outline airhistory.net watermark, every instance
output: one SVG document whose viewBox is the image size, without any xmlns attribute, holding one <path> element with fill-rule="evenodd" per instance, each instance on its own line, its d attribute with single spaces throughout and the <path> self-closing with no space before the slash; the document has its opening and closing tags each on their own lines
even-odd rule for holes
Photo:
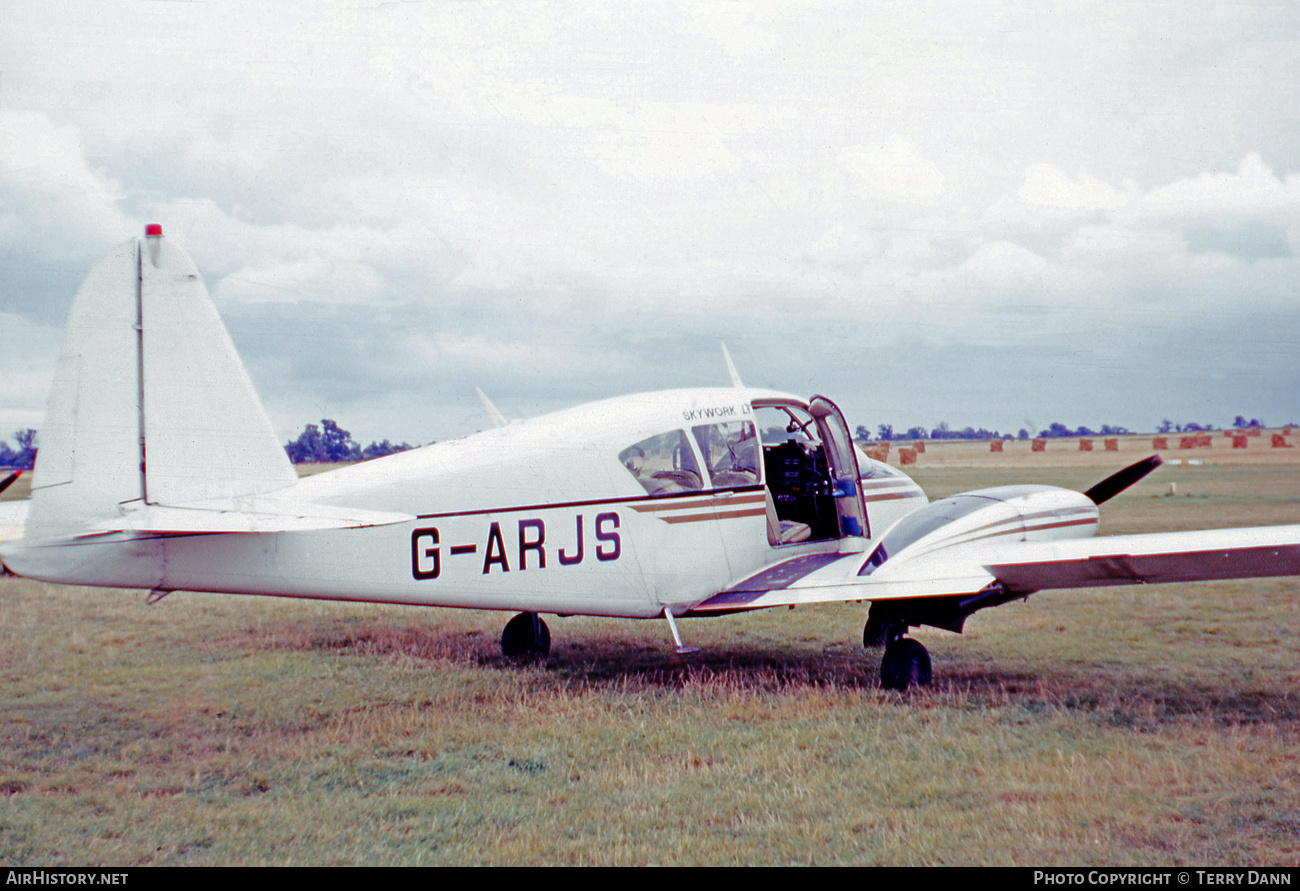
<svg viewBox="0 0 1300 891">
<path fill-rule="evenodd" d="M 80 870 L 72 871 L 65 871 L 38 869 L 8 869 L 5 882 L 6 885 L 124 885 L 127 881 L 127 872 L 96 872 Z"/>
</svg>

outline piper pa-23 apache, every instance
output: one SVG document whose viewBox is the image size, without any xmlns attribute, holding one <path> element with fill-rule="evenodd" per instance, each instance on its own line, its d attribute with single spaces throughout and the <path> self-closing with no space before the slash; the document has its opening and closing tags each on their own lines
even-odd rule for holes
<svg viewBox="0 0 1300 891">
<path fill-rule="evenodd" d="M 835 403 L 742 386 L 728 357 L 733 387 L 647 393 L 602 401 L 536 418 L 495 429 L 300 479 L 286 456 L 191 260 L 153 225 L 98 263 L 76 295 L 49 399 L 26 517 L 0 555 L 12 573 L 49 582 L 151 589 L 150 603 L 174 589 L 515 611 L 500 640 L 507 656 L 546 655 L 551 639 L 540 613 L 665 619 L 679 652 L 687 652 L 675 619 L 826 602 L 870 601 L 863 643 L 883 648 L 882 686 L 898 689 L 931 681 L 930 656 L 907 631 L 923 624 L 960 633 L 970 614 L 1046 589 L 1300 574 L 1300 525 L 1095 538 L 1100 504 L 1156 468 L 1158 456 L 1139 462 L 1081 493 L 1049 486 L 1019 485 L 973 491 L 930 503 L 910 477 L 859 452 Z"/>
</svg>

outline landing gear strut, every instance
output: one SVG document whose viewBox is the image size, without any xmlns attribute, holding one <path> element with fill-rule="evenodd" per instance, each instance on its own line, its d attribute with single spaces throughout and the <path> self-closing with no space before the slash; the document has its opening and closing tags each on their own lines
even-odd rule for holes
<svg viewBox="0 0 1300 891">
<path fill-rule="evenodd" d="M 506 624 L 501 637 L 501 645 L 503 656 L 510 658 L 543 658 L 548 655 L 550 647 L 550 636 L 547 626 L 537 613 L 524 612 L 517 615 Z"/>
<path fill-rule="evenodd" d="M 878 648 L 886 645 L 890 640 L 900 636 L 906 631 L 905 626 L 901 627 L 874 614 L 874 608 L 869 615 L 864 627 L 863 638 L 863 647 L 870 649 Z"/>
</svg>

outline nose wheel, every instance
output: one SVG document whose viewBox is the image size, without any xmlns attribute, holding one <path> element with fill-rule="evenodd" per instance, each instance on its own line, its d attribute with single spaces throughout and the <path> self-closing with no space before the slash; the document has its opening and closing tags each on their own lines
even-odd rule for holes
<svg viewBox="0 0 1300 891">
<path fill-rule="evenodd" d="M 880 673 L 882 688 L 903 691 L 912 686 L 928 686 L 932 679 L 931 661 L 927 650 L 920 642 L 904 636 L 909 626 L 898 616 L 878 609 L 874 604 L 864 627 L 863 639 L 864 647 L 871 649 L 885 646 Z"/>
<path fill-rule="evenodd" d="M 893 690 L 904 691 L 913 686 L 929 686 L 932 679 L 931 661 L 927 650 L 922 644 L 912 638 L 900 637 L 887 644 L 882 661 L 880 675 L 882 688 Z"/>
<path fill-rule="evenodd" d="M 509 621 L 502 632 L 501 641 L 502 652 L 505 657 L 526 659 L 543 658 L 549 654 L 550 644 L 549 629 L 537 613 L 520 613 Z"/>
</svg>

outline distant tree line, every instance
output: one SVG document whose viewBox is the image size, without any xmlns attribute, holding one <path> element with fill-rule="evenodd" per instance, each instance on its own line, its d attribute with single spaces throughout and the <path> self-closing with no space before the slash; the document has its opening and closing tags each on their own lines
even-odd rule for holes
<svg viewBox="0 0 1300 891">
<path fill-rule="evenodd" d="M 1168 419 L 1164 419 L 1156 431 L 1160 433 L 1170 433 L 1175 432 L 1184 433 L 1220 430 L 1216 425 L 1191 423 L 1177 425 Z M 1262 428 L 1266 426 L 1261 419 L 1255 418 L 1248 420 L 1243 416 L 1237 415 L 1233 423 L 1233 428 L 1239 429 Z"/>
<path fill-rule="evenodd" d="M 916 426 L 910 428 L 905 432 L 895 433 L 893 426 L 888 424 L 879 425 L 877 439 L 881 441 L 948 440 L 965 440 L 984 441 L 996 439 L 1014 439 L 1012 435 L 982 428 L 976 429 L 969 426 L 961 430 L 952 430 L 946 422 L 941 422 L 935 427 L 928 430 L 924 427 Z M 857 426 L 855 433 L 855 440 L 871 440 L 870 432 L 866 426 Z"/>
<path fill-rule="evenodd" d="M 0 467 L 19 469 L 31 469 L 34 465 L 37 448 L 36 444 L 37 434 L 36 430 L 29 428 L 14 432 L 13 437 L 19 446 L 17 450 L 12 449 L 6 441 L 0 440 Z"/>
<path fill-rule="evenodd" d="M 343 462 L 367 460 L 415 448 L 407 443 L 393 444 L 387 438 L 382 442 L 374 442 L 363 448 L 353 439 L 349 431 L 340 428 L 334 420 L 322 419 L 320 426 L 308 424 L 298 438 L 289 442 L 284 446 L 292 463 L 308 463 Z"/>
<path fill-rule="evenodd" d="M 1073 430 L 1059 423 L 1053 423 L 1045 430 L 1040 431 L 1037 435 L 1041 438 L 1068 437 L 1109 436 L 1124 435 L 1133 432 L 1122 426 L 1104 425 L 1099 429 L 1095 431 L 1085 426 L 1081 426 Z M 1026 434 L 1018 438 L 1029 438 Z M 1022 434 L 1028 432 L 1021 430 Z"/>
<path fill-rule="evenodd" d="M 354 441 L 348 431 L 340 428 L 334 420 L 322 419 L 321 425 L 308 424 L 300 436 L 284 446 L 292 463 L 317 462 L 343 462 L 367 460 L 414 448 L 408 443 L 393 444 L 388 440 L 373 442 L 364 448 Z M 0 467 L 19 469 L 31 469 L 34 465 L 37 449 L 37 431 L 29 428 L 11 434 L 18 447 L 14 450 L 5 440 L 0 440 Z"/>
</svg>

